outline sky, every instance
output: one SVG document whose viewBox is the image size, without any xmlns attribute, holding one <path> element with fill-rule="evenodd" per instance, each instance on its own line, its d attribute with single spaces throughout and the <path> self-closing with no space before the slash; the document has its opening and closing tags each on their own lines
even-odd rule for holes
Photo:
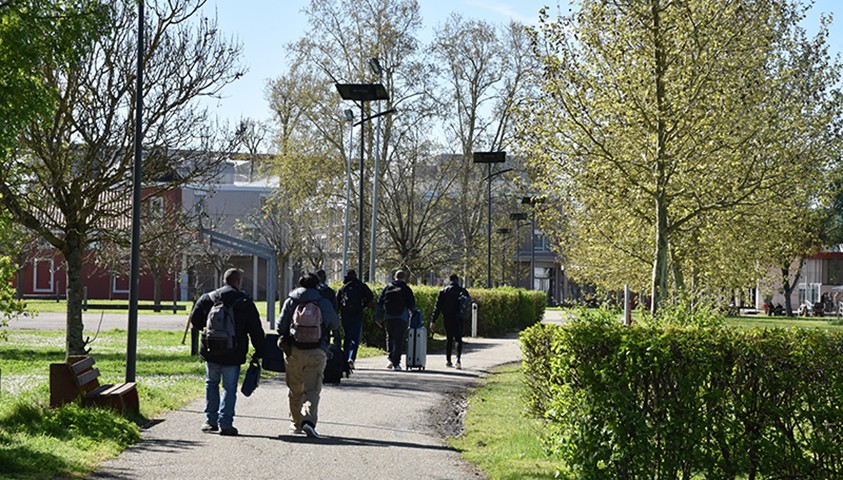
<svg viewBox="0 0 843 480">
<path fill-rule="evenodd" d="M 209 101 L 208 106 L 221 118 L 233 124 L 242 118 L 269 120 L 270 113 L 264 91 L 267 80 L 275 78 L 286 70 L 287 62 L 286 52 L 288 44 L 301 38 L 307 26 L 306 16 L 301 11 L 309 4 L 309 0 L 209 0 L 207 6 L 209 15 L 215 9 L 220 29 L 243 44 L 244 55 L 241 63 L 249 69 L 244 76 L 221 92 L 222 99 Z M 425 29 L 431 31 L 446 20 L 453 11 L 467 18 L 478 18 L 494 24 L 505 25 L 512 19 L 528 25 L 537 23 L 539 8 L 548 4 L 554 14 L 558 2 L 567 14 L 567 0 L 418 0 Z M 816 0 L 814 7 L 803 25 L 809 33 L 816 32 L 819 12 L 833 13 L 835 20 L 832 25 L 829 42 L 832 52 L 843 52 L 843 2 L 839 0 Z"/>
</svg>

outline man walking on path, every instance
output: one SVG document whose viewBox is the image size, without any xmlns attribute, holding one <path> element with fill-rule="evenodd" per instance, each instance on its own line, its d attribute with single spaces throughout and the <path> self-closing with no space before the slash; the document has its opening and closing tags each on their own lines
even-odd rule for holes
<svg viewBox="0 0 843 480">
<path fill-rule="evenodd" d="M 283 341 L 286 358 L 286 380 L 291 420 L 290 429 L 295 433 L 304 433 L 309 437 L 319 437 L 316 429 L 318 418 L 318 410 L 323 381 L 323 374 L 326 364 L 330 332 L 339 328 L 339 320 L 331 302 L 320 294 L 318 289 L 320 282 L 319 277 L 313 273 L 308 273 L 299 280 L 300 287 L 292 291 L 282 307 L 280 321 L 277 330 Z"/>
<path fill-rule="evenodd" d="M 414 295 L 411 289 L 406 283 L 406 273 L 402 270 L 397 270 L 392 281 L 382 290 L 376 305 L 375 318 L 383 318 L 384 325 L 386 330 L 386 339 L 389 362 L 387 369 L 401 370 L 400 364 L 403 353 L 404 341 L 409 322 L 409 313 L 417 307 Z"/>
<path fill-rule="evenodd" d="M 255 351 L 253 358 L 258 359 L 263 357 L 264 333 L 258 312 L 252 299 L 245 293 L 240 290 L 241 282 L 241 271 L 231 268 L 224 273 L 224 286 L 214 291 L 202 295 L 194 305 L 189 317 L 193 330 L 205 330 L 199 354 L 206 364 L 205 393 L 205 422 L 200 429 L 206 432 L 220 431 L 220 435 L 237 436 L 239 431 L 232 425 L 235 414 L 236 393 L 241 365 L 245 363 L 250 339 Z M 227 321 L 232 322 L 233 332 L 215 338 L 210 335 L 209 314 L 213 309 L 222 310 L 219 318 L 232 314 Z M 219 388 L 221 380 L 223 392 L 221 397 Z M 217 338 L 227 338 L 217 342 Z"/>
<path fill-rule="evenodd" d="M 337 293 L 337 300 L 339 305 L 344 336 L 343 350 L 347 356 L 347 361 L 350 369 L 353 370 L 362 333 L 363 312 L 371 303 L 374 299 L 373 293 L 369 287 L 357 278 L 356 270 L 348 270 L 344 279 L 344 283 Z"/>
<path fill-rule="evenodd" d="M 435 331 L 435 323 L 441 311 L 446 335 L 446 367 L 453 367 L 451 360 L 454 345 L 456 345 L 456 369 L 462 369 L 461 358 L 463 346 L 463 324 L 464 318 L 461 317 L 460 304 L 463 295 L 470 304 L 470 297 L 468 293 L 460 284 L 459 277 L 455 274 L 451 274 L 449 280 L 449 284 L 439 292 L 431 318 L 430 325 L 431 332 Z"/>
<path fill-rule="evenodd" d="M 317 289 L 319 290 L 320 294 L 330 302 L 336 312 L 338 312 L 337 298 L 336 293 L 327 283 L 327 276 L 325 270 L 321 269 L 315 272 L 319 279 L 319 285 Z"/>
</svg>

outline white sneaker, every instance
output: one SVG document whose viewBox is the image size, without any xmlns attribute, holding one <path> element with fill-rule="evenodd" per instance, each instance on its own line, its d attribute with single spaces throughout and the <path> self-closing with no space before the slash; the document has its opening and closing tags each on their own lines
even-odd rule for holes
<svg viewBox="0 0 843 480">
<path fill-rule="evenodd" d="M 454 367 L 458 370 L 461 370 L 461 363 L 458 359 Z"/>
</svg>

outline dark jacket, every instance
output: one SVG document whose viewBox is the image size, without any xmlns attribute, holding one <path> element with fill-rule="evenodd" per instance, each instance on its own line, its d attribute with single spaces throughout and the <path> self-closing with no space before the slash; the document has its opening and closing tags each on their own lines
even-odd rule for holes
<svg viewBox="0 0 843 480">
<path fill-rule="evenodd" d="M 340 312 L 343 317 L 357 315 L 361 314 L 364 309 L 369 306 L 374 299 L 374 295 L 370 288 L 363 282 L 355 277 L 353 278 L 347 278 L 346 281 L 337 293 L 337 297 L 340 304 Z M 342 305 L 342 300 L 347 289 L 359 289 L 360 295 L 361 305 L 357 306 L 352 306 L 346 307 Z"/>
<path fill-rule="evenodd" d="M 393 318 L 400 318 L 405 321 L 409 321 L 409 312 L 416 308 L 416 303 L 413 291 L 404 281 L 394 280 L 381 291 L 376 305 L 375 318 L 382 318 L 386 319 Z M 397 317 L 387 314 L 384 307 L 385 294 L 390 285 L 398 285 L 401 289 L 404 299 L 405 310 L 401 316 Z"/>
<path fill-rule="evenodd" d="M 440 291 L 437 298 L 431 318 L 431 322 L 435 324 L 440 312 L 445 320 L 455 320 L 459 318 L 459 295 L 466 290 L 456 282 L 450 282 L 447 286 Z"/>
<path fill-rule="evenodd" d="M 204 360 L 224 365 L 241 365 L 245 363 L 250 339 L 255 351 L 254 358 L 262 358 L 264 354 L 264 333 L 259 314 L 254 303 L 247 294 L 228 285 L 226 285 L 217 290 L 221 295 L 222 301 L 227 304 L 234 303 L 235 333 L 236 348 L 232 351 L 224 354 L 210 354 L 204 345 L 201 346 L 200 355 Z M 205 328 L 209 311 L 214 304 L 207 292 L 201 296 L 194 305 L 189 317 L 193 329 L 201 331 Z"/>
<path fill-rule="evenodd" d="M 292 322 L 293 314 L 298 304 L 303 302 L 316 301 L 320 309 L 322 317 L 322 333 L 323 337 L 319 347 L 326 351 L 328 350 L 330 332 L 337 330 L 340 323 L 335 311 L 329 300 L 323 297 L 318 290 L 311 288 L 298 287 L 291 292 L 282 307 L 281 312 L 280 319 L 277 329 L 278 334 L 282 336 L 289 345 L 295 345 L 289 335 L 290 326 Z"/>
<path fill-rule="evenodd" d="M 321 295 L 330 302 L 335 312 L 339 311 L 337 303 L 337 296 L 335 292 L 331 287 L 324 283 L 319 283 L 318 289 Z"/>
</svg>

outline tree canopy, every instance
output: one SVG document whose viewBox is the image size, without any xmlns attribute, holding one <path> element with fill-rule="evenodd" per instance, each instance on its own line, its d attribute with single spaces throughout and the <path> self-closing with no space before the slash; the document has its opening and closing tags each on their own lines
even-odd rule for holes
<svg viewBox="0 0 843 480">
<path fill-rule="evenodd" d="M 583 0 L 576 12 L 552 20 L 545 12 L 538 27 L 532 30 L 534 53 L 542 63 L 543 94 L 522 115 L 519 130 L 521 146 L 535 173 L 535 180 L 565 214 L 545 218 L 547 227 L 562 238 L 581 278 L 615 290 L 628 282 L 651 294 L 653 312 L 670 293 L 692 287 L 700 292 L 725 287 L 730 280 L 751 277 L 759 261 L 768 266 L 772 255 L 764 242 L 750 241 L 779 233 L 778 239 L 803 235 L 802 229 L 766 228 L 770 223 L 785 222 L 818 204 L 830 162 L 839 159 L 840 133 L 839 65 L 829 59 L 826 42 L 828 23 L 824 21 L 817 36 L 809 39 L 799 25 L 807 8 L 797 1 L 667 0 Z"/>
</svg>

